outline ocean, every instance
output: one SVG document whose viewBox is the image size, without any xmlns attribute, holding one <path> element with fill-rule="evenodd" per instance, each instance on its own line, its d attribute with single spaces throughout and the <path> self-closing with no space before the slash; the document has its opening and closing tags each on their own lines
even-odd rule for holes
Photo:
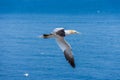
<svg viewBox="0 0 120 80">
<path fill-rule="evenodd" d="M 120 80 L 120 16 L 118 13 L 117 15 L 113 14 L 102 14 L 104 15 L 98 14 L 74 15 L 46 14 L 0 14 L 0 80 Z M 72 29 L 76 30 L 82 34 L 76 34 L 65 37 L 66 41 L 70 43 L 72 47 L 72 50 L 74 55 L 76 67 L 75 69 L 72 68 L 65 59 L 63 53 L 60 49 L 56 43 L 54 39 L 43 39 L 39 38 L 39 36 L 45 33 L 50 33 L 54 30 L 53 29 L 59 27 L 61 27 L 67 29 Z"/>
</svg>

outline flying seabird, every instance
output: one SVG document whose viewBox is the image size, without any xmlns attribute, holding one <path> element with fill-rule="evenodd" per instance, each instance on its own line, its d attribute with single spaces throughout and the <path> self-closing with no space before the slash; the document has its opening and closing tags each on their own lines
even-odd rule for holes
<svg viewBox="0 0 120 80">
<path fill-rule="evenodd" d="M 75 67 L 74 55 L 73 57 L 71 46 L 65 41 L 64 37 L 71 34 L 75 34 L 80 33 L 75 30 L 64 30 L 64 28 L 55 28 L 52 33 L 48 34 L 44 34 L 40 37 L 46 39 L 51 38 L 55 38 L 58 45 L 64 53 L 64 55 L 66 59 L 70 64 L 74 69 Z"/>
</svg>

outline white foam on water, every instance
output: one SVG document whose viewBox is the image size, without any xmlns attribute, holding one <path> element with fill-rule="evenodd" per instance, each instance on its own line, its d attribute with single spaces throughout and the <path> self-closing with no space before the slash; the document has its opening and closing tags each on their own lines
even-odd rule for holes
<svg viewBox="0 0 120 80">
<path fill-rule="evenodd" d="M 27 77 L 30 75 L 28 73 L 24 73 L 24 76 Z"/>
</svg>

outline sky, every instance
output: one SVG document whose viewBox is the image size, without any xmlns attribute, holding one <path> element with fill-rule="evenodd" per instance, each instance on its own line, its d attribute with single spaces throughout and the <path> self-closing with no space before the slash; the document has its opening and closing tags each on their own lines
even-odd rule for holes
<svg viewBox="0 0 120 80">
<path fill-rule="evenodd" d="M 120 13 L 120 0 L 0 0 L 0 13 L 58 13 L 65 14 L 63 13 L 70 14 L 77 14 L 84 13 L 82 14 L 87 13 L 85 14 L 90 13 L 97 13 L 95 12 L 100 13 L 100 12 L 103 13 Z"/>
</svg>

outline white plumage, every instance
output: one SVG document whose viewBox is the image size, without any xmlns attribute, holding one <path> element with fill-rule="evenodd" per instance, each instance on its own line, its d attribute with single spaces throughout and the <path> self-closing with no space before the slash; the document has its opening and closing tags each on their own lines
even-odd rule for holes
<svg viewBox="0 0 120 80">
<path fill-rule="evenodd" d="M 79 33 L 80 32 L 78 32 L 75 30 L 64 30 L 64 28 L 55 28 L 51 34 L 44 34 L 40 37 L 47 39 L 48 38 L 55 38 L 58 45 L 61 49 L 63 52 L 66 59 L 70 64 L 74 69 L 75 67 L 75 63 L 74 58 L 72 52 L 71 46 L 64 40 L 64 37 L 67 35 Z"/>
</svg>

